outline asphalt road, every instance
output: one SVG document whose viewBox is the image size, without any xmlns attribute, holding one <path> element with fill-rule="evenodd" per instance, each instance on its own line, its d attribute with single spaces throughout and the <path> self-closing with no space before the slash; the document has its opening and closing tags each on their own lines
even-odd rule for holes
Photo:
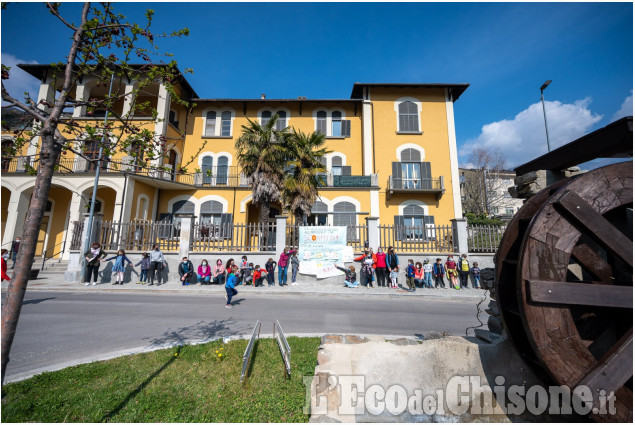
<svg viewBox="0 0 635 425">
<path fill-rule="evenodd" d="M 99 293 L 48 292 L 38 291 L 26 295 L 7 370 L 7 381 L 79 363 L 186 342 L 198 342 L 221 337 L 232 337 L 249 334 L 257 319 L 263 323 L 261 334 L 271 334 L 274 320 L 279 320 L 286 334 L 348 333 L 361 335 L 414 336 L 426 331 L 446 331 L 454 335 L 465 335 L 465 328 L 479 324 L 475 316 L 477 300 L 456 300 L 435 298 L 374 296 L 358 294 L 347 296 L 321 295 L 239 296 L 234 299 L 234 309 L 224 309 L 224 299 L 207 295 Z"/>
</svg>

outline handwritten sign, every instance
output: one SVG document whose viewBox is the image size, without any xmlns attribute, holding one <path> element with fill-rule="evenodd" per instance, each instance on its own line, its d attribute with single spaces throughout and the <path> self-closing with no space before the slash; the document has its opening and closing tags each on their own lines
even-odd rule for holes
<svg viewBox="0 0 635 425">
<path fill-rule="evenodd" d="M 347 247 L 347 230 L 346 226 L 301 226 L 299 233 L 299 250 L 298 255 L 300 259 L 300 265 L 299 270 L 300 274 L 316 275 L 317 278 L 322 278 L 341 275 L 342 273 L 334 267 L 334 263 L 340 264 L 346 262 L 351 262 L 353 258 L 353 252 L 352 247 Z"/>
</svg>

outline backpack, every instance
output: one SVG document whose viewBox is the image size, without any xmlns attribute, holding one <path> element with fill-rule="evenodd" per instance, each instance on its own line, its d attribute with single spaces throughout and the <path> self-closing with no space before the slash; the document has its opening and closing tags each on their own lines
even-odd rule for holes
<svg viewBox="0 0 635 425">
<path fill-rule="evenodd" d="M 469 265 L 469 261 L 466 259 L 461 259 L 460 262 L 461 271 L 468 272 L 470 268 Z"/>
</svg>

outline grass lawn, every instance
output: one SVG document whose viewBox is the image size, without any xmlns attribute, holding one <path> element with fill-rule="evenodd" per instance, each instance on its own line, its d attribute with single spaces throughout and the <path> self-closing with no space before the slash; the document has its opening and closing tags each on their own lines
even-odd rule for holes
<svg viewBox="0 0 635 425">
<path fill-rule="evenodd" d="M 2 387 L 2 422 L 271 422 L 308 422 L 309 416 L 303 413 L 306 394 L 302 376 L 313 375 L 317 360 L 317 352 L 320 342 L 319 338 L 302 338 L 290 337 L 288 341 L 291 348 L 292 366 L 292 378 L 284 382 L 281 356 L 274 339 L 261 339 L 253 349 L 250 374 L 243 383 L 239 383 L 242 366 L 242 357 L 248 341 L 238 340 L 224 344 L 220 341 L 194 346 L 186 346 L 71 367 L 60 371 L 45 373 L 21 382 L 7 384 Z M 215 351 L 224 354 L 220 359 Z"/>
</svg>

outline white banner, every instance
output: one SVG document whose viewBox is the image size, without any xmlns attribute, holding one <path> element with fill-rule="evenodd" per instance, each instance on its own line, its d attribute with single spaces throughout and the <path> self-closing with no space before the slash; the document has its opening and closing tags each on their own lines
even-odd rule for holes
<svg viewBox="0 0 635 425">
<path fill-rule="evenodd" d="M 353 251 L 352 247 L 347 246 L 347 226 L 301 226 L 299 233 L 299 249 L 298 255 L 300 259 L 299 273 L 303 274 L 316 275 L 317 278 L 324 278 L 344 274 L 335 268 L 334 263 L 342 264 L 353 260 Z"/>
</svg>

